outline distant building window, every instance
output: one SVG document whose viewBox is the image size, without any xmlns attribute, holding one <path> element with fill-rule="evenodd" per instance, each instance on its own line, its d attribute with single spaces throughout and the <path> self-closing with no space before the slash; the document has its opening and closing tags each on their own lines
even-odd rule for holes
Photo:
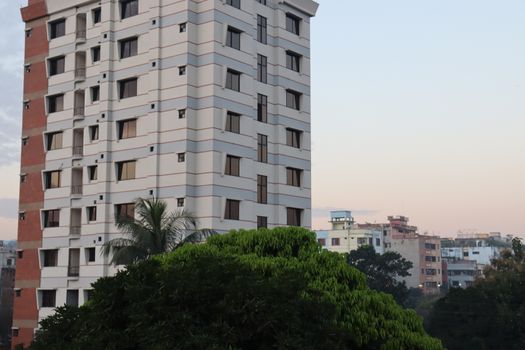
<svg viewBox="0 0 525 350">
<path fill-rule="evenodd" d="M 231 6 L 239 9 L 241 8 L 241 0 L 227 0 L 226 3 Z"/>
<path fill-rule="evenodd" d="M 463 252 L 463 257 L 469 257 L 469 253 L 470 252 L 467 251 Z"/>
<path fill-rule="evenodd" d="M 138 0 L 122 0 L 120 1 L 121 9 L 121 18 L 123 19 L 138 15 Z"/>
<path fill-rule="evenodd" d="M 228 199 L 226 201 L 225 215 L 225 219 L 228 220 L 239 220 L 240 215 L 240 201 L 236 200 Z"/>
<path fill-rule="evenodd" d="M 95 262 L 96 258 L 96 248 L 94 247 L 90 247 L 92 248 L 86 248 L 86 253 L 87 261 L 90 262 Z"/>
<path fill-rule="evenodd" d="M 100 86 L 94 86 L 90 88 L 91 96 L 92 103 L 100 100 Z"/>
<path fill-rule="evenodd" d="M 179 26 L 179 32 L 181 33 L 185 33 L 187 30 L 187 23 L 181 23 Z"/>
<path fill-rule="evenodd" d="M 100 46 L 96 46 L 98 47 L 94 47 L 91 49 L 92 61 L 93 62 L 99 62 L 100 60 Z"/>
<path fill-rule="evenodd" d="M 376 238 L 375 241 L 376 246 L 381 246 L 381 242 L 379 238 Z"/>
<path fill-rule="evenodd" d="M 240 115 L 235 113 L 229 112 L 227 113 L 226 124 L 226 131 L 239 134 L 240 132 Z"/>
<path fill-rule="evenodd" d="M 56 305 L 56 290 L 41 290 L 41 298 L 42 304 L 41 302 L 41 307 L 46 308 L 54 308 Z"/>
<path fill-rule="evenodd" d="M 257 120 L 260 122 L 267 123 L 268 111 L 268 100 L 267 96 L 258 93 L 257 117 Z"/>
<path fill-rule="evenodd" d="M 43 212 L 44 225 L 43 225 L 45 228 L 58 227 L 59 225 L 60 210 L 47 210 Z"/>
<path fill-rule="evenodd" d="M 227 175 L 234 176 L 240 176 L 240 162 L 241 158 L 239 157 L 234 156 L 230 155 L 227 155 L 226 158 L 225 174 Z"/>
<path fill-rule="evenodd" d="M 98 174 L 98 166 L 96 165 L 92 166 L 88 166 L 88 176 L 90 181 L 92 181 L 97 180 Z"/>
<path fill-rule="evenodd" d="M 303 210 L 302 209 L 294 208 L 287 208 L 287 225 L 290 226 L 301 226 L 301 218 Z"/>
<path fill-rule="evenodd" d="M 51 250 L 44 250 L 42 251 L 43 255 L 43 259 L 42 264 L 43 267 L 56 267 L 58 264 L 58 251 L 57 249 L 53 249 Z"/>
<path fill-rule="evenodd" d="M 183 66 L 179 67 L 179 76 L 183 76 L 186 75 L 186 66 Z"/>
<path fill-rule="evenodd" d="M 257 0 L 257 2 L 262 4 L 263 5 L 267 5 L 267 1 L 265 0 Z"/>
<path fill-rule="evenodd" d="M 55 133 L 50 133 L 46 134 L 47 142 L 46 141 L 46 146 L 48 151 L 53 150 L 60 149 L 62 148 L 63 138 L 63 132 L 53 132 Z"/>
<path fill-rule="evenodd" d="M 267 198 L 268 194 L 267 193 L 268 191 L 267 176 L 259 175 L 257 177 L 257 203 L 263 204 L 267 204 Z"/>
<path fill-rule="evenodd" d="M 130 57 L 135 56 L 138 54 L 138 38 L 134 37 L 135 38 L 131 38 L 125 39 L 120 41 L 120 58 L 122 59 Z"/>
<path fill-rule="evenodd" d="M 238 72 L 230 69 L 227 70 L 226 84 L 226 88 L 232 90 L 236 91 L 240 91 L 240 81 L 241 73 Z"/>
<path fill-rule="evenodd" d="M 340 246 L 340 238 L 332 238 L 331 241 L 331 245 L 334 246 Z"/>
<path fill-rule="evenodd" d="M 92 10 L 93 23 L 96 24 L 101 22 L 101 8 L 97 8 Z"/>
<path fill-rule="evenodd" d="M 92 207 L 87 207 L 87 210 L 88 222 L 93 222 L 97 220 L 97 207 L 95 206 L 90 206 Z"/>
<path fill-rule="evenodd" d="M 135 179 L 136 163 L 136 161 L 126 161 L 122 162 L 117 162 L 117 180 L 120 181 L 130 180 Z"/>
<path fill-rule="evenodd" d="M 44 173 L 44 181 L 45 189 L 50 189 L 59 188 L 61 185 L 61 171 L 50 171 Z"/>
<path fill-rule="evenodd" d="M 302 170 L 293 168 L 288 168 L 286 169 L 287 173 L 287 185 L 291 186 L 300 187 L 301 185 L 301 180 Z"/>
<path fill-rule="evenodd" d="M 65 57 L 63 56 L 59 56 L 61 57 L 57 57 L 49 59 L 49 75 L 52 76 L 64 73 L 65 69 Z"/>
<path fill-rule="evenodd" d="M 64 95 L 62 94 L 58 94 L 60 95 L 55 95 L 47 97 L 48 101 L 48 113 L 53 113 L 63 111 L 64 107 Z"/>
<path fill-rule="evenodd" d="M 49 24 L 50 32 L 50 39 L 61 37 L 65 35 L 65 25 L 66 21 L 65 19 L 61 19 L 52 22 Z"/>
<path fill-rule="evenodd" d="M 436 282 L 425 282 L 425 287 L 428 288 L 438 288 L 438 283 Z"/>
<path fill-rule="evenodd" d="M 425 249 L 430 250 L 435 250 L 436 248 L 436 244 L 430 243 L 425 243 Z"/>
<path fill-rule="evenodd" d="M 180 109 L 178 112 L 179 119 L 183 119 L 186 118 L 186 109 Z"/>
<path fill-rule="evenodd" d="M 135 204 L 133 203 L 126 203 L 124 204 L 118 204 L 114 207 L 116 207 L 116 217 L 121 220 L 123 219 L 126 220 L 132 220 L 134 219 L 135 211 Z"/>
<path fill-rule="evenodd" d="M 185 153 L 179 153 L 177 154 L 178 162 L 181 163 L 185 162 Z"/>
<path fill-rule="evenodd" d="M 287 128 L 286 131 L 286 145 L 294 148 L 301 148 L 301 136 L 302 132 L 298 130 Z"/>
<path fill-rule="evenodd" d="M 289 108 L 295 109 L 296 110 L 300 110 L 300 105 L 301 93 L 291 90 L 287 90 L 286 93 L 286 106 Z"/>
<path fill-rule="evenodd" d="M 133 120 L 127 120 L 118 122 L 118 138 L 121 139 L 125 139 L 132 138 L 136 137 L 137 124 L 137 120 L 135 119 L 131 119 Z"/>
<path fill-rule="evenodd" d="M 298 72 L 300 72 L 300 69 L 301 55 L 298 54 L 290 51 L 286 51 L 286 65 L 288 69 Z"/>
<path fill-rule="evenodd" d="M 425 261 L 428 262 L 436 262 L 436 257 L 434 256 L 425 256 Z"/>
<path fill-rule="evenodd" d="M 67 290 L 66 295 L 66 305 L 76 307 L 78 307 L 79 303 L 79 291 L 77 290 Z"/>
<path fill-rule="evenodd" d="M 319 239 L 318 240 L 318 244 L 322 246 L 326 246 L 326 239 L 322 238 L 321 238 Z"/>
<path fill-rule="evenodd" d="M 89 131 L 90 139 L 91 141 L 95 141 L 99 139 L 99 126 L 97 125 L 93 125 L 89 127 Z"/>
<path fill-rule="evenodd" d="M 294 34 L 299 35 L 300 33 L 300 25 L 301 19 L 293 14 L 287 13 L 286 16 L 286 30 Z"/>
<path fill-rule="evenodd" d="M 185 198 L 177 198 L 177 207 L 181 208 L 184 207 L 185 203 Z"/>
<path fill-rule="evenodd" d="M 267 44 L 267 18 L 264 17 L 258 14 L 257 19 L 257 39 L 260 43 Z"/>
<path fill-rule="evenodd" d="M 130 78 L 132 79 L 128 79 L 119 81 L 119 85 L 120 91 L 119 95 L 120 99 L 123 99 L 131 97 L 137 96 L 137 78 Z"/>
<path fill-rule="evenodd" d="M 262 55 L 258 55 L 257 73 L 257 77 L 258 81 L 263 83 L 267 83 L 267 57 Z"/>
<path fill-rule="evenodd" d="M 268 163 L 268 142 L 267 135 L 258 134 L 258 162 L 267 163 Z"/>
<path fill-rule="evenodd" d="M 268 218 L 264 216 L 257 216 L 257 229 L 267 228 L 268 227 L 268 223 L 267 222 Z"/>
<path fill-rule="evenodd" d="M 232 27 L 228 27 L 227 32 L 227 34 L 226 45 L 230 47 L 235 49 L 240 50 L 241 46 L 241 31 L 237 29 Z"/>
</svg>

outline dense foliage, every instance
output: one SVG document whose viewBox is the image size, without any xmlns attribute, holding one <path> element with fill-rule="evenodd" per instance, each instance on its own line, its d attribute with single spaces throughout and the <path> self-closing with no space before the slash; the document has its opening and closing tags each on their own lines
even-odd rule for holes
<svg viewBox="0 0 525 350">
<path fill-rule="evenodd" d="M 241 231 L 210 237 L 206 243 L 198 245 L 186 245 L 175 251 L 129 267 L 114 277 L 101 279 L 95 283 L 93 297 L 87 304 L 79 308 L 60 308 L 55 315 L 44 320 L 32 346 L 33 350 L 74 349 L 247 349 L 253 350 L 264 349 L 442 349 L 441 342 L 425 334 L 420 320 L 413 311 L 402 310 L 389 295 L 370 290 L 366 285 L 365 276 L 347 264 L 343 256 L 320 250 L 313 233 L 301 228 L 278 228 L 273 230 Z"/>
<path fill-rule="evenodd" d="M 348 254 L 348 263 L 362 272 L 367 276 L 367 283 L 370 288 L 379 291 L 392 295 L 398 303 L 405 305 L 409 296 L 409 291 L 404 281 L 399 281 L 399 277 L 405 277 L 410 275 L 408 271 L 413 267 L 412 262 L 405 259 L 397 252 L 387 252 L 383 254 L 378 254 L 372 246 L 365 245 L 353 251 Z"/>
<path fill-rule="evenodd" d="M 506 349 L 510 350 L 525 349 L 525 266 L 524 251 L 520 241 L 516 238 L 513 242 L 513 249 L 505 251 L 500 258 L 494 261 L 491 266 L 486 270 L 484 279 L 478 279 L 472 287 L 465 289 L 451 289 L 448 295 L 436 303 L 431 314 L 429 330 L 432 334 L 442 339 L 449 350 L 470 349 Z"/>
<path fill-rule="evenodd" d="M 215 232 L 206 229 L 196 230 L 197 222 L 193 215 L 183 210 L 175 212 L 169 212 L 165 201 L 154 198 L 152 199 L 137 199 L 135 206 L 136 218 L 131 218 L 125 215 L 118 215 L 115 219 L 118 230 L 122 233 L 123 237 L 114 239 L 105 243 L 103 247 L 103 253 L 107 256 L 111 256 L 111 262 L 118 265 L 125 265 L 144 260 L 155 255 L 172 251 L 187 243 L 200 243 Z"/>
</svg>

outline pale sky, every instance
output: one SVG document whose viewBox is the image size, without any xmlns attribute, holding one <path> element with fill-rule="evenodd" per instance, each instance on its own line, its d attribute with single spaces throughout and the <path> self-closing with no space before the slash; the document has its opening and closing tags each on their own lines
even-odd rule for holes
<svg viewBox="0 0 525 350">
<path fill-rule="evenodd" d="M 420 230 L 451 237 L 460 230 L 493 231 L 525 235 L 525 63 L 525 0 L 322 0 L 318 15 L 312 22 L 312 76 L 313 188 L 314 228 L 326 228 L 329 209 L 353 209 L 357 221 L 384 222 L 388 215 L 407 215 Z M 23 61 L 23 27 L 19 14 L 19 4 L 24 1 L 0 0 L 0 139 L 0 238 L 15 238 L 18 188 L 21 100 L 21 77 Z"/>
</svg>

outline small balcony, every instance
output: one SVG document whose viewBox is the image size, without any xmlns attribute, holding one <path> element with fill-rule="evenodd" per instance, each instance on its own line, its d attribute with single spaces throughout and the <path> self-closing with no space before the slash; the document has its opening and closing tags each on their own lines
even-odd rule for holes
<svg viewBox="0 0 525 350">
<path fill-rule="evenodd" d="M 86 75 L 86 68 L 76 68 L 75 71 L 75 79 L 78 80 L 84 80 Z"/>
<path fill-rule="evenodd" d="M 71 226 L 70 229 L 70 235 L 73 236 L 80 236 L 81 234 L 81 226 Z"/>
<path fill-rule="evenodd" d="M 75 185 L 71 187 L 71 194 L 74 195 L 82 195 L 83 190 L 82 185 Z"/>
<path fill-rule="evenodd" d="M 79 273 L 80 267 L 78 266 L 70 266 L 72 265 L 68 266 L 68 277 L 79 277 Z"/>
<path fill-rule="evenodd" d="M 74 72 L 75 74 L 75 81 L 80 81 L 85 79 L 86 73 L 86 52 L 84 51 L 80 51 L 75 53 L 75 70 Z"/>
<path fill-rule="evenodd" d="M 78 159 L 82 158 L 83 156 L 83 146 L 74 146 L 73 149 L 73 158 Z"/>
<path fill-rule="evenodd" d="M 83 118 L 85 114 L 85 94 L 84 90 L 80 90 L 75 92 L 74 105 L 74 118 Z"/>
<path fill-rule="evenodd" d="M 84 117 L 85 113 L 85 109 L 84 106 L 79 106 L 81 107 L 74 107 L 74 116 L 77 117 Z"/>
<path fill-rule="evenodd" d="M 84 43 L 86 40 L 86 30 L 87 18 L 86 13 L 78 13 L 76 17 L 76 42 L 79 43 Z"/>
</svg>

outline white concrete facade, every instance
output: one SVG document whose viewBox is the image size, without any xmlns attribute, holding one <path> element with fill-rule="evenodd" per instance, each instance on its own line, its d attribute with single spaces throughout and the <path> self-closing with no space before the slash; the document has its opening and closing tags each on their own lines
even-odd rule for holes
<svg viewBox="0 0 525 350">
<path fill-rule="evenodd" d="M 138 14 L 122 20 L 120 1 L 47 0 L 49 22 L 65 18 L 65 35 L 49 40 L 49 58 L 65 56 L 64 72 L 49 77 L 48 96 L 64 94 L 64 111 L 48 113 L 45 134 L 63 132 L 62 147 L 46 151 L 45 171 L 60 171 L 60 187 L 45 189 L 44 210 L 59 210 L 59 226 L 43 228 L 43 238 L 39 256 L 41 279 L 37 302 L 40 320 L 52 313 L 54 308 L 42 306 L 42 291 L 56 290 L 56 307 L 65 304 L 68 290 L 78 294 L 79 305 L 86 300 L 92 283 L 100 277 L 112 275 L 116 271 L 100 253 L 101 245 L 119 235 L 114 226 L 115 204 L 133 203 L 135 199 L 155 196 L 166 201 L 172 211 L 177 209 L 177 199 L 184 198 L 184 208 L 196 215 L 200 227 L 225 232 L 232 229 L 257 228 L 258 217 L 266 217 L 268 227 L 288 225 L 287 208 L 300 209 L 300 226 L 311 226 L 310 87 L 310 17 L 315 15 L 317 4 L 309 0 L 266 0 L 266 6 L 255 0 L 241 0 L 240 10 L 220 0 L 138 0 Z M 134 179 L 117 181 L 117 161 L 136 161 Z M 137 96 L 120 99 L 119 80 L 137 78 Z M 136 118 L 136 137 L 119 139 L 118 122 Z M 120 59 L 120 39 L 137 38 L 137 55 Z M 240 175 L 236 176 L 225 175 L 226 155 L 240 156 Z M 226 199 L 240 200 L 239 220 L 225 220 Z M 268 122 L 257 121 L 258 93 L 268 97 Z M 267 176 L 267 204 L 259 203 L 257 197 L 257 175 Z M 226 46 L 226 37 L 229 26 L 241 32 L 240 50 Z M 266 135 L 268 140 L 268 162 L 258 162 L 258 134 Z M 267 84 L 257 80 L 257 55 L 267 56 Z M 239 92 L 226 88 L 227 69 L 241 73 Z M 257 41 L 257 15 L 267 18 L 267 44 Z M 240 133 L 226 131 L 227 112 L 240 115 Z M 292 14 L 301 23 L 299 36 L 286 29 L 286 14 Z M 286 90 L 301 93 L 299 110 L 287 107 Z M 287 68 L 287 51 L 300 55 L 300 72 Z M 300 169 L 300 186 L 287 185 L 287 168 Z M 300 147 L 287 144 L 287 129 L 300 131 Z M 49 250 L 58 250 L 56 266 L 44 267 L 45 256 Z M 78 272 L 69 273 L 71 253 L 78 262 Z M 100 86 L 99 101 L 92 101 L 91 87 Z M 97 179 L 89 180 L 88 167 L 97 166 Z M 96 207 L 96 220 L 88 220 L 88 207 Z M 100 60 L 94 63 L 92 50 L 100 46 Z M 91 140 L 90 127 L 98 126 L 98 139 Z M 93 9 L 101 10 L 101 22 L 95 23 Z M 88 259 L 93 247 L 95 251 L 95 261 Z M 185 161 L 179 162 L 179 154 L 185 154 Z M 185 118 L 178 118 L 181 111 L 185 112 Z"/>
</svg>

